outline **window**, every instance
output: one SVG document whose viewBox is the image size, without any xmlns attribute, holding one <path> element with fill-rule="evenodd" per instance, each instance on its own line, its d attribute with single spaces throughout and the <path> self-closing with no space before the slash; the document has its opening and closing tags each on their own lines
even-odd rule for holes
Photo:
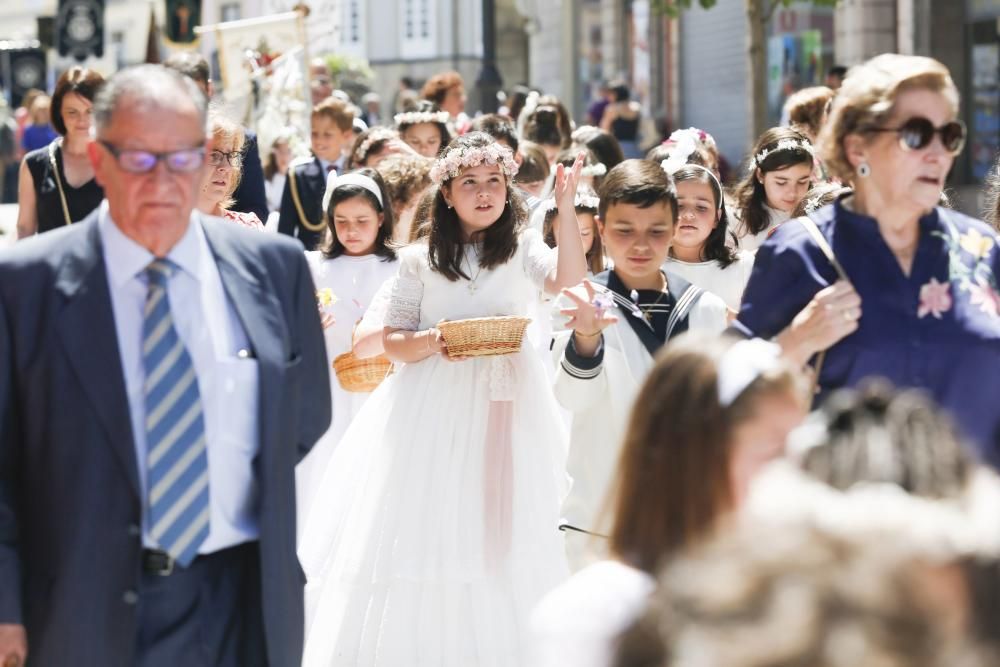
<svg viewBox="0 0 1000 667">
<path fill-rule="evenodd" d="M 126 57 L 126 39 L 124 31 L 112 31 L 110 38 L 112 55 L 116 64 L 116 69 L 121 69 L 127 66 Z"/>
<path fill-rule="evenodd" d="M 403 46 L 405 51 L 414 55 L 428 55 L 433 52 L 434 47 L 433 40 L 433 4 L 432 0 L 403 0 L 402 27 Z"/>
<path fill-rule="evenodd" d="M 360 45 L 364 43 L 363 26 L 364 19 L 361 0 L 348 0 L 345 4 L 345 9 L 346 15 L 344 37 L 346 43 L 350 45 Z"/>
<path fill-rule="evenodd" d="M 238 20 L 241 18 L 241 10 L 240 3 L 236 2 L 228 2 L 230 3 L 225 3 L 220 6 L 220 14 L 222 22 L 226 22 Z"/>
</svg>

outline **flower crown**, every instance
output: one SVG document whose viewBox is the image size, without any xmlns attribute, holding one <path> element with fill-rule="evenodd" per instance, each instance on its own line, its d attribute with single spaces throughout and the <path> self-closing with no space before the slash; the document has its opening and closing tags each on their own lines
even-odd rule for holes
<svg viewBox="0 0 1000 667">
<path fill-rule="evenodd" d="M 479 166 L 483 164 L 498 165 L 509 179 L 513 178 L 518 172 L 518 167 L 514 159 L 511 150 L 497 143 L 493 143 L 489 145 L 471 148 L 460 146 L 450 149 L 441 157 L 437 159 L 430 172 L 430 178 L 435 184 L 440 185 L 449 180 L 456 177 L 464 169 Z"/>
<path fill-rule="evenodd" d="M 605 164 L 599 162 L 581 167 L 580 177 L 595 176 L 603 176 L 607 174 L 607 168 Z"/>
<path fill-rule="evenodd" d="M 585 191 L 576 193 L 574 201 L 574 208 L 580 208 L 598 210 L 600 199 L 594 194 Z M 542 209 L 546 214 L 558 208 L 558 205 L 554 197 L 550 197 L 543 202 Z"/>
<path fill-rule="evenodd" d="M 408 125 L 412 125 L 424 123 L 434 123 L 447 124 L 450 119 L 450 114 L 446 111 L 441 111 L 435 112 L 427 111 L 425 112 L 407 112 L 396 114 L 393 119 L 397 126 Z"/>
<path fill-rule="evenodd" d="M 756 155 L 751 166 L 759 167 L 768 156 L 777 153 L 787 151 L 799 150 L 807 152 L 810 156 L 814 156 L 815 152 L 812 144 L 805 140 L 799 140 L 787 138 L 780 140 L 774 148 L 768 149 L 766 148 Z"/>
<path fill-rule="evenodd" d="M 387 128 L 375 128 L 368 136 L 365 140 L 356 150 L 354 154 L 354 161 L 359 162 L 364 161 L 373 145 L 378 142 L 392 139 L 398 136 L 395 131 Z"/>
<path fill-rule="evenodd" d="M 689 139 L 695 142 L 700 143 L 710 148 L 716 148 L 716 143 L 713 136 L 705 131 L 694 127 L 688 127 L 690 128 L 675 130 L 664 143 L 679 143 L 685 139 Z"/>
</svg>

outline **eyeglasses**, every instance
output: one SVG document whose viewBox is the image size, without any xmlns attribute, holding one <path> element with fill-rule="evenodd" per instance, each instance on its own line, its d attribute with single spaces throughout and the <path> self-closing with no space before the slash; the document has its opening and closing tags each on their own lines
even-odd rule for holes
<svg viewBox="0 0 1000 667">
<path fill-rule="evenodd" d="M 906 150 L 920 150 L 926 148 L 933 140 L 935 134 L 940 135 L 941 141 L 945 149 L 953 155 L 960 154 L 965 144 L 967 131 L 963 121 L 952 121 L 940 127 L 935 127 L 931 121 L 923 117 L 912 117 L 900 126 L 895 128 L 871 128 L 872 132 L 896 132 L 899 136 L 900 145 Z"/>
<path fill-rule="evenodd" d="M 163 161 L 169 171 L 176 173 L 186 173 L 196 171 L 204 165 L 205 151 L 203 147 L 192 148 L 169 152 L 161 153 L 139 150 L 122 150 L 103 140 L 98 140 L 116 159 L 119 166 L 125 171 L 132 173 L 148 173 L 155 169 L 158 162 Z"/>
<path fill-rule="evenodd" d="M 242 153 L 238 151 L 232 152 L 211 151 L 208 155 L 207 161 L 209 165 L 216 167 L 224 166 L 227 161 L 229 165 L 235 168 L 241 167 L 243 159 Z"/>
</svg>

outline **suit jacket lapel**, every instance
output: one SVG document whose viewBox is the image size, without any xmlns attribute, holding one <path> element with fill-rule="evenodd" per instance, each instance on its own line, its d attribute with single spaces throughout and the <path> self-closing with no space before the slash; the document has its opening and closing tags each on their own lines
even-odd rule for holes
<svg viewBox="0 0 1000 667">
<path fill-rule="evenodd" d="M 56 325 L 59 337 L 72 367 L 111 444 L 137 497 L 140 490 L 127 392 L 125 386 L 110 295 L 95 211 L 86 221 L 79 223 L 87 226 L 84 242 L 76 247 L 61 266 L 54 288 L 66 298 L 66 304 L 59 313 Z"/>
</svg>

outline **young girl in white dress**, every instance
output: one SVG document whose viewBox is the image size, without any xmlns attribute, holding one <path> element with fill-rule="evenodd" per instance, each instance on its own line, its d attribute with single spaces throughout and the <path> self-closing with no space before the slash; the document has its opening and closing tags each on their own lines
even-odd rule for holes
<svg viewBox="0 0 1000 667">
<path fill-rule="evenodd" d="M 391 244 L 394 223 L 393 214 L 381 176 L 374 169 L 366 168 L 340 176 L 333 172 L 329 176 L 323 204 L 329 230 L 329 239 L 322 249 L 305 253 L 317 289 L 328 354 L 333 415 L 331 426 L 296 469 L 299 527 L 304 526 L 320 478 L 333 451 L 370 394 L 345 390 L 335 373 L 332 362 L 341 355 L 352 352 L 354 328 L 364 315 L 379 287 L 396 273 L 399 264 Z M 364 356 L 374 356 L 382 351 L 377 348 Z"/>
<path fill-rule="evenodd" d="M 734 194 L 737 201 L 736 213 L 739 223 L 735 229 L 738 246 L 741 250 L 756 252 L 777 226 L 788 220 L 791 214 L 811 187 L 814 162 L 813 146 L 805 136 L 791 128 L 779 127 L 766 130 L 756 142 L 747 175 L 737 187 Z"/>
<path fill-rule="evenodd" d="M 667 272 L 681 277 L 695 285 L 722 298 L 733 317 L 738 313 L 743 293 L 752 271 L 754 255 L 747 251 L 733 249 L 727 245 L 726 238 L 729 233 L 729 223 L 724 201 L 724 192 L 719 181 L 711 171 L 699 165 L 691 164 L 676 164 L 667 159 L 663 168 L 672 175 L 677 190 L 678 206 L 678 220 L 668 259 L 663 268 Z"/>
<path fill-rule="evenodd" d="M 532 604 L 568 575 L 557 527 L 560 502 L 566 490 L 566 436 L 538 354 L 529 348 L 507 356 L 452 358 L 437 324 L 443 320 L 524 315 L 541 290 L 551 294 L 583 279 L 585 260 L 573 206 L 581 161 L 570 171 L 560 167 L 556 193 L 563 213 L 558 250 L 549 249 L 536 231 L 523 229 L 524 209 L 510 180 L 517 170 L 511 152 L 485 134 L 473 132 L 453 140 L 431 174 L 438 187 L 429 239 L 403 250 L 385 321 L 384 338 L 387 356 L 404 364 L 373 393 L 336 449 L 328 465 L 313 512 L 305 527 L 299 555 L 307 576 L 306 596 L 309 615 L 304 666 L 427 667 L 507 667 L 524 664 L 524 635 Z"/>
</svg>

